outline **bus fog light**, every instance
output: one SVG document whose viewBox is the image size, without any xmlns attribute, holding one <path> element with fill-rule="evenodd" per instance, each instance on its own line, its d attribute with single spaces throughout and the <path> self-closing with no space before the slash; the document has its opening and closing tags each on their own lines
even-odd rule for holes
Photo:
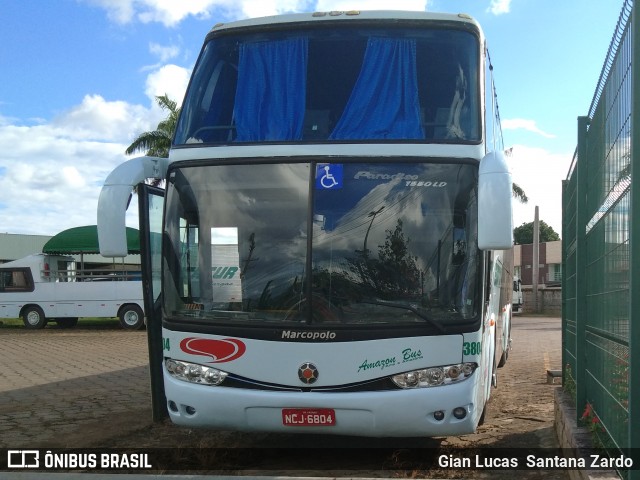
<svg viewBox="0 0 640 480">
<path fill-rule="evenodd" d="M 195 415 L 196 411 L 194 407 L 190 406 L 186 406 L 185 408 L 185 412 L 189 415 Z"/>
<path fill-rule="evenodd" d="M 434 419 L 437 421 L 441 421 L 444 419 L 445 415 L 444 411 L 437 411 L 433 413 Z"/>
<path fill-rule="evenodd" d="M 215 386 L 220 384 L 224 381 L 228 374 L 214 368 L 192 363 L 170 359 L 165 359 L 165 367 L 168 373 L 173 377 L 180 380 L 192 383 Z"/>
<path fill-rule="evenodd" d="M 461 420 L 461 419 L 465 418 L 467 413 L 466 408 L 462 407 L 458 407 L 454 409 L 453 412 L 454 417 Z"/>
<path fill-rule="evenodd" d="M 178 412 L 178 408 L 175 402 L 171 400 L 168 403 L 168 407 L 172 412 L 177 413 Z"/>
</svg>

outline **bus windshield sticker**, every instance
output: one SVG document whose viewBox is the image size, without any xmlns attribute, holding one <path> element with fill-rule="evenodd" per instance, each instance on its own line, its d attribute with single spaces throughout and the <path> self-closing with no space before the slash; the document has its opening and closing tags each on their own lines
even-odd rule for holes
<svg viewBox="0 0 640 480">
<path fill-rule="evenodd" d="M 343 185 L 343 164 L 331 164 L 319 163 L 316 168 L 316 180 L 315 185 L 317 190 L 332 190 L 341 189 Z"/>
<path fill-rule="evenodd" d="M 212 286 L 212 297 L 215 302 L 222 303 L 236 303 L 242 301 L 241 277 L 240 272 L 238 244 L 238 231 L 237 227 L 211 227 L 211 252 L 212 264 L 211 268 Z"/>
</svg>

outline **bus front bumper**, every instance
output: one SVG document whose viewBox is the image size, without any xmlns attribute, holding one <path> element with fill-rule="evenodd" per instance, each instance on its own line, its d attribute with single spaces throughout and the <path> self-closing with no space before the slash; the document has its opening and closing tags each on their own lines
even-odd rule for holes
<svg viewBox="0 0 640 480">
<path fill-rule="evenodd" d="M 337 393 L 319 392 L 277 392 L 193 384 L 173 378 L 165 372 L 164 378 L 167 403 L 170 418 L 175 424 L 191 427 L 201 427 L 223 430 L 329 434 L 377 437 L 424 437 L 468 434 L 475 432 L 482 410 L 482 396 L 477 394 L 476 376 L 458 384 L 427 388 L 386 391 Z M 329 410 L 335 413 L 335 420 L 332 425 L 285 425 L 283 409 Z M 464 418 L 457 418 L 452 411 L 461 406 L 466 412 Z"/>
</svg>

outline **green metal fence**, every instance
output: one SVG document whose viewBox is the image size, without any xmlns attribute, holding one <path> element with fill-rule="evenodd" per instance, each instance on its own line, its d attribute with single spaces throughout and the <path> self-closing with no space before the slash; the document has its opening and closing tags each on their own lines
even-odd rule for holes
<svg viewBox="0 0 640 480">
<path fill-rule="evenodd" d="M 640 211 L 639 183 L 640 175 L 640 26 L 632 0 L 626 0 L 624 4 L 588 115 L 578 119 L 578 145 L 567 179 L 563 183 L 563 380 L 565 389 L 575 395 L 578 416 L 595 423 L 596 444 L 615 449 L 640 448 L 640 217 L 631 213 Z M 640 478 L 640 471 L 630 471 L 627 478 Z"/>
</svg>

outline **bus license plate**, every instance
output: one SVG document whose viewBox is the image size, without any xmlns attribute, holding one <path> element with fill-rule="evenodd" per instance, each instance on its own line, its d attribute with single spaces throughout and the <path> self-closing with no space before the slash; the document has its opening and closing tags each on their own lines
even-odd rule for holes
<svg viewBox="0 0 640 480">
<path fill-rule="evenodd" d="M 282 412 L 283 425 L 288 426 L 333 426 L 336 422 L 334 409 L 316 409 L 284 408 Z"/>
</svg>

